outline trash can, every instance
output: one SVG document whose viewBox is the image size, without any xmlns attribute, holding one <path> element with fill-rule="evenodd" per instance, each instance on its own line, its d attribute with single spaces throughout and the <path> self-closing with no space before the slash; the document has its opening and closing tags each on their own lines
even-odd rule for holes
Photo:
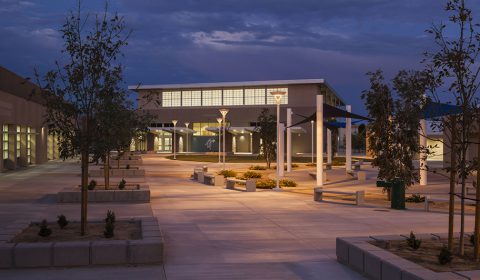
<svg viewBox="0 0 480 280">
<path fill-rule="evenodd" d="M 390 188 L 391 204 L 391 208 L 394 209 L 404 210 L 405 208 L 405 186 L 403 181 L 399 180 L 393 180 L 389 182 L 381 181 L 377 181 L 377 187 Z"/>
</svg>

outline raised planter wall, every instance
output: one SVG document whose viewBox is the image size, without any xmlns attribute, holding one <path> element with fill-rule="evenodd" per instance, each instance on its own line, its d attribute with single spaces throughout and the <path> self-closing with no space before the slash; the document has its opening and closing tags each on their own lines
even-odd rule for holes
<svg viewBox="0 0 480 280">
<path fill-rule="evenodd" d="M 112 177 L 121 177 L 125 178 L 130 177 L 144 177 L 145 175 L 145 170 L 143 169 L 111 169 L 109 170 L 111 178 Z M 104 175 L 104 170 L 102 169 L 95 169 L 89 171 L 89 176 L 92 177 L 103 177 Z"/>
<path fill-rule="evenodd" d="M 119 202 L 142 203 L 146 203 L 150 202 L 150 190 L 148 185 L 141 185 L 139 189 L 135 189 L 131 190 L 130 189 L 122 190 L 115 189 L 109 190 L 88 190 L 88 202 Z M 81 200 L 81 195 L 80 188 L 76 187 L 69 187 L 71 188 L 66 188 L 61 191 L 57 193 L 57 203 L 79 203 Z"/>
<path fill-rule="evenodd" d="M 16 235 L 29 226 L 31 222 L 27 221 L 17 221 L 6 228 L 0 231 L 0 269 L 43 267 L 66 267 L 100 265 L 125 265 L 148 264 L 159 264 L 163 263 L 164 257 L 164 241 L 163 236 L 158 226 L 158 221 L 153 217 L 140 218 L 142 233 L 142 239 L 134 240 L 112 240 L 90 241 L 58 242 L 22 243 L 7 243 Z"/>
</svg>

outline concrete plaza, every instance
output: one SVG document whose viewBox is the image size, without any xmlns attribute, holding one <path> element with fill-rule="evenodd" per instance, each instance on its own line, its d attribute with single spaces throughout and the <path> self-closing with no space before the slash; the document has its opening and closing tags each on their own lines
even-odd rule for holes
<svg viewBox="0 0 480 280">
<path fill-rule="evenodd" d="M 152 193 L 151 204 L 89 204 L 89 218 L 104 218 L 107 209 L 114 210 L 118 217 L 156 216 L 165 235 L 166 247 L 165 264 L 161 266 L 101 267 L 55 269 L 28 269 L 0 270 L 0 279 L 213 279 L 364 279 L 362 276 L 337 262 L 335 254 L 335 237 L 348 236 L 394 234 L 407 234 L 412 230 L 419 233 L 446 232 L 447 214 L 439 212 L 426 212 L 419 210 L 396 211 L 383 207 L 368 205 L 363 207 L 330 202 L 314 202 L 311 194 L 292 192 L 259 191 L 252 193 L 228 190 L 191 181 L 189 177 L 194 167 L 199 167 L 202 163 L 172 161 L 157 155 L 146 155 L 143 166 L 147 173 L 145 180 L 150 186 Z M 61 213 L 72 219 L 79 219 L 79 204 L 56 204 L 55 195 L 59 189 L 79 183 L 79 162 L 64 162 L 53 162 L 21 171 L 0 175 L 0 228 L 15 220 L 26 220 L 39 221 L 44 218 L 53 221 Z M 227 164 L 229 169 L 244 168 L 251 164 Z M 471 230 L 473 216 L 467 216 L 467 229 Z M 214 170 L 222 167 L 217 163 L 209 163 L 209 168 Z M 300 186 L 305 189 L 309 183 L 305 181 Z M 346 186 L 354 183 L 342 182 Z"/>
</svg>

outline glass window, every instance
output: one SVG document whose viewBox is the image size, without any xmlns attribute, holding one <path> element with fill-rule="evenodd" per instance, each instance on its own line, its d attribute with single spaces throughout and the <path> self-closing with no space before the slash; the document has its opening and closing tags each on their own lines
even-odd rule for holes
<svg viewBox="0 0 480 280">
<path fill-rule="evenodd" d="M 16 128 L 16 157 L 20 157 L 21 149 L 21 128 L 22 127 L 18 126 Z"/>
<path fill-rule="evenodd" d="M 30 165 L 31 163 L 31 128 L 29 127 L 27 127 L 27 161 Z"/>
<path fill-rule="evenodd" d="M 222 91 L 220 90 L 203 90 L 202 93 L 202 105 L 205 106 L 221 106 L 222 104 Z"/>
<path fill-rule="evenodd" d="M 253 89 L 245 89 L 245 105 L 264 105 L 265 103 L 265 88 L 257 88 Z"/>
<path fill-rule="evenodd" d="M 271 92 L 280 91 L 286 92 L 286 94 L 282 97 L 280 105 L 281 104 L 288 104 L 288 88 L 267 88 L 267 104 L 276 104 L 276 102 L 274 97 L 271 93 Z"/>
<path fill-rule="evenodd" d="M 9 144 L 8 129 L 8 125 L 3 125 L 3 159 L 8 159 L 8 148 Z"/>
<path fill-rule="evenodd" d="M 162 94 L 162 106 L 165 107 L 177 107 L 181 106 L 181 92 L 179 91 L 164 91 Z"/>
<path fill-rule="evenodd" d="M 209 131 L 205 128 L 209 127 L 214 128 L 218 128 L 219 125 L 218 122 L 214 122 L 216 123 L 193 123 L 193 125 L 192 129 L 196 131 L 195 132 L 193 135 L 200 136 L 212 136 L 216 135 L 216 133 Z"/>
<path fill-rule="evenodd" d="M 228 90 L 223 90 L 223 105 L 242 105 L 244 104 L 243 99 L 243 89 L 226 89 Z"/>
<path fill-rule="evenodd" d="M 201 106 L 201 91 L 182 91 L 182 106 Z"/>
</svg>

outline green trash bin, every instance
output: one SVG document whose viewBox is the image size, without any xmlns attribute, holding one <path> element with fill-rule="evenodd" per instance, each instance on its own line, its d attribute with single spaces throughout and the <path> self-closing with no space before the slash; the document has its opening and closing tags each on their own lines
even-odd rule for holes
<svg viewBox="0 0 480 280">
<path fill-rule="evenodd" d="M 394 209 L 404 210 L 405 208 L 405 189 L 404 182 L 399 180 L 394 180 L 389 182 L 381 181 L 377 181 L 377 187 L 389 188 L 390 189 L 391 201 L 391 208 Z"/>
</svg>

